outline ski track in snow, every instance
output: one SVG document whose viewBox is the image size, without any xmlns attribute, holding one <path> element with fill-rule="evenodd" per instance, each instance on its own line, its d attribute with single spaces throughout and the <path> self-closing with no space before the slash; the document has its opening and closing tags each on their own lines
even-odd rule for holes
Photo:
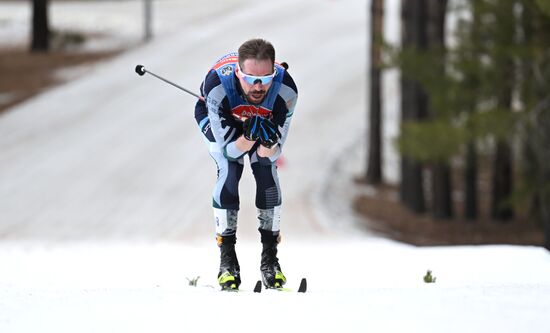
<svg viewBox="0 0 550 333">
<path fill-rule="evenodd" d="M 414 247 L 375 237 L 358 228 L 349 201 L 358 190 L 352 179 L 364 169 L 366 116 L 365 111 L 368 0 L 193 1 L 155 0 L 155 39 L 112 60 L 76 71 L 77 79 L 46 92 L 0 116 L 0 332 L 165 332 L 209 332 L 228 329 L 246 332 L 304 331 L 309 332 L 549 332 L 548 317 L 550 306 L 550 256 L 543 248 L 511 246 Z M 283 196 L 283 240 L 278 253 L 291 288 L 296 288 L 302 275 L 308 278 L 309 291 L 305 294 L 265 292 L 257 295 L 250 291 L 258 277 L 260 246 L 256 229 L 253 179 L 246 165 L 241 184 L 238 251 L 242 274 L 244 293 L 222 293 L 215 290 L 219 250 L 215 247 L 210 197 L 216 169 L 192 117 L 195 99 L 149 76 L 139 77 L 132 71 L 137 63 L 196 92 L 211 63 L 250 37 L 262 36 L 275 44 L 279 60 L 288 62 L 300 94 L 280 173 Z M 93 50 L 139 44 L 141 1 L 95 2 L 54 2 L 51 8 L 52 24 L 60 29 L 82 29 L 99 33 L 86 47 Z M 29 7 L 15 1 L 0 2 L 0 45 L 17 45 L 28 33 Z M 392 72 L 384 83 L 386 149 L 396 131 L 398 97 Z M 397 160 L 390 150 L 385 171 L 395 181 Z M 398 20 L 398 1 L 388 1 L 389 23 Z M 424 284 L 422 278 L 428 268 L 437 278 L 436 284 Z M 187 279 L 199 276 L 199 287 L 187 286 Z M 396 28 L 387 27 L 395 41 Z"/>
</svg>

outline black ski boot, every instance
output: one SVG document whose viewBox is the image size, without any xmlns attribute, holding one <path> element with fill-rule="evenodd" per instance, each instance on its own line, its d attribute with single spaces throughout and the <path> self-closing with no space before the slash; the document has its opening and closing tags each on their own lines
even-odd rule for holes
<svg viewBox="0 0 550 333">
<path fill-rule="evenodd" d="M 277 246 L 279 242 L 279 235 L 273 235 L 273 232 L 267 230 L 259 229 L 261 236 L 262 245 L 263 245 L 261 256 L 261 266 L 260 266 L 262 277 L 262 282 L 266 288 L 271 289 L 281 288 L 286 282 L 286 278 L 282 272 L 277 256 Z"/>
<path fill-rule="evenodd" d="M 217 236 L 218 245 L 220 248 L 220 267 L 218 275 L 218 282 L 223 290 L 238 290 L 241 283 L 240 274 L 240 268 L 235 249 L 236 237 L 235 235 L 227 236 L 221 236 Z"/>
</svg>

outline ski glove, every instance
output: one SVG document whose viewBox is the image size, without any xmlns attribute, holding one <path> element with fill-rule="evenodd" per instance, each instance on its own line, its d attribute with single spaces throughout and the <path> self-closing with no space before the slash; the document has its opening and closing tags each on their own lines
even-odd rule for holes
<svg viewBox="0 0 550 333">
<path fill-rule="evenodd" d="M 259 140 L 261 123 L 264 118 L 263 118 L 259 116 L 253 116 L 251 117 L 246 119 L 243 124 L 244 137 L 248 140 L 250 141 L 254 141 Z"/>
<path fill-rule="evenodd" d="M 270 120 L 266 118 L 262 118 L 260 125 L 260 131 L 259 136 L 261 141 L 261 145 L 269 149 L 270 148 L 277 144 L 281 136 L 280 132 L 277 125 Z"/>
</svg>

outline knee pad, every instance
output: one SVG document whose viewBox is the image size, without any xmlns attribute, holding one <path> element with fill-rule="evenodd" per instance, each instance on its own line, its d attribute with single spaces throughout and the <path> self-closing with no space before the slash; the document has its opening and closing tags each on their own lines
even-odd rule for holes
<svg viewBox="0 0 550 333">
<path fill-rule="evenodd" d="M 280 206 L 282 201 L 276 166 L 272 164 L 267 166 L 262 165 L 259 163 L 253 163 L 252 168 L 256 183 L 256 207 L 262 209 L 271 209 L 277 206 Z"/>
</svg>

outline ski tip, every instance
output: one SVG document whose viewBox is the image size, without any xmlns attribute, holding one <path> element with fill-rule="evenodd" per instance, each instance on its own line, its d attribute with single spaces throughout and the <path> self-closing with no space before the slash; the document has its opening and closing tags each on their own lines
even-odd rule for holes
<svg viewBox="0 0 550 333">
<path fill-rule="evenodd" d="M 261 293 L 262 289 L 262 283 L 259 279 L 256 283 L 256 284 L 253 291 L 255 292 L 253 293 Z"/>
<path fill-rule="evenodd" d="M 305 293 L 307 290 L 307 282 L 306 278 L 302 278 L 298 291 L 300 293 Z"/>
</svg>

